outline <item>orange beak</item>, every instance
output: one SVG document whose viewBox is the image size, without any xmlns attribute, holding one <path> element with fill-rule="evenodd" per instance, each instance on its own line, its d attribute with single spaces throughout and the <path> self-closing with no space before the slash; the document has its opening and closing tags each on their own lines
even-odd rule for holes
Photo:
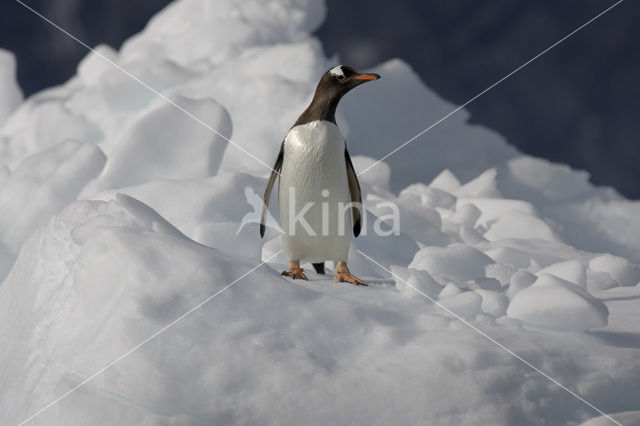
<svg viewBox="0 0 640 426">
<path fill-rule="evenodd" d="M 361 74 L 352 78 L 359 80 L 367 80 L 365 81 L 376 80 L 380 78 L 381 77 L 377 74 Z"/>
</svg>

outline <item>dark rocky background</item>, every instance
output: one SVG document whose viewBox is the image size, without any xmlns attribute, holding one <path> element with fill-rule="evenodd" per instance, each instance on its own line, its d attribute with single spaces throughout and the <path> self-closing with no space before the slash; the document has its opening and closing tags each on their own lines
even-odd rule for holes
<svg viewBox="0 0 640 426">
<path fill-rule="evenodd" d="M 594 183 L 613 186 L 629 198 L 640 198 L 639 138 L 640 130 L 640 3 L 626 0 L 611 11 L 467 107 L 471 112 L 473 121 L 497 130 L 522 151 L 589 171 Z M 600 0 L 541 0 L 534 2 L 507 0 L 464 1 L 402 0 L 393 2 L 378 0 L 327 0 L 328 14 L 325 24 L 317 32 L 328 55 L 338 54 L 342 62 L 363 68 L 397 56 L 410 63 L 428 85 L 446 99 L 460 105 L 615 2 Z M 14 52 L 18 59 L 18 79 L 26 95 L 69 79 L 86 50 L 12 0 L 4 0 L 0 6 L 0 46 Z M 102 43 L 118 48 L 127 37 L 143 28 L 149 18 L 170 1 L 164 0 L 24 0 L 31 6 L 91 46 Z"/>
</svg>

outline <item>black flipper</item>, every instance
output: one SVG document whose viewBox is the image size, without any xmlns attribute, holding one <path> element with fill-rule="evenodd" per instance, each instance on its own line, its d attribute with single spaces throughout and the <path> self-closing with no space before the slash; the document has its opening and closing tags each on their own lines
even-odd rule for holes
<svg viewBox="0 0 640 426">
<path fill-rule="evenodd" d="M 320 263 L 312 263 L 312 265 L 315 270 L 317 274 L 325 275 L 325 266 L 324 262 Z"/>
<path fill-rule="evenodd" d="M 266 214 L 267 214 L 270 196 L 276 179 L 278 177 L 281 170 L 284 156 L 284 140 L 281 145 L 280 150 L 271 174 L 266 187 L 263 199 L 263 204 L 261 216 L 260 227 L 260 234 L 261 238 L 264 237 L 265 231 L 265 226 Z"/>
<path fill-rule="evenodd" d="M 345 156 L 349 189 L 351 197 L 351 203 L 353 203 L 352 209 L 353 225 L 353 231 L 355 238 L 361 233 L 363 208 L 360 185 L 349 154 L 345 146 Z"/>
</svg>

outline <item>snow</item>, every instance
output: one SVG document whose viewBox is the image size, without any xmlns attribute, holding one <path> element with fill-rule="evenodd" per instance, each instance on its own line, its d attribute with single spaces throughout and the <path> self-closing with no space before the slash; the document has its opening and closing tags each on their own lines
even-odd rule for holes
<svg viewBox="0 0 640 426">
<path fill-rule="evenodd" d="M 469 228 L 473 229 L 478 220 L 482 214 L 481 210 L 473 204 L 466 204 L 457 209 L 451 220 L 452 221 Z"/>
<path fill-rule="evenodd" d="M 483 197 L 498 198 L 502 196 L 497 188 L 496 176 L 497 178 L 497 171 L 495 168 L 491 168 L 472 180 L 463 185 L 452 193 L 458 197 Z"/>
<path fill-rule="evenodd" d="M 507 308 L 509 303 L 507 297 L 503 294 L 499 292 L 483 289 L 478 289 L 474 291 L 482 297 L 481 307 L 482 311 L 491 316 L 497 318 L 499 318 L 505 315 Z"/>
<path fill-rule="evenodd" d="M 513 318 L 521 320 L 530 325 L 554 329 L 579 331 L 602 327 L 607 324 L 608 310 L 605 304 L 580 288 L 577 285 L 548 274 L 542 274 L 532 285 L 519 291 L 512 300 L 507 310 L 507 315 Z"/>
<path fill-rule="evenodd" d="M 481 306 L 483 299 L 480 294 L 473 292 L 461 292 L 461 293 L 444 298 L 440 300 L 440 305 L 459 316 L 466 318 L 473 318 L 481 312 Z"/>
<path fill-rule="evenodd" d="M 84 186 L 100 172 L 107 159 L 96 145 L 72 140 L 68 140 L 23 159 L 12 173 L 0 183 L 0 250 L 3 254 L 4 261 L 8 263 L 4 268 L 0 264 L 0 275 L 5 275 L 23 243 L 38 228 L 46 224 L 50 217 L 76 198 Z"/>
<path fill-rule="evenodd" d="M 432 274 L 436 274 L 464 282 L 480 277 L 484 276 L 484 267 L 494 262 L 490 258 L 481 252 L 471 247 L 459 243 L 446 247 L 426 247 L 417 252 L 409 267 L 427 271 Z"/>
<path fill-rule="evenodd" d="M 543 219 L 515 210 L 511 210 L 505 214 L 493 224 L 484 236 L 490 241 L 494 241 L 509 238 L 514 238 L 526 240 L 531 239 L 539 239 L 549 241 L 559 241 L 560 239 L 550 226 Z"/>
<path fill-rule="evenodd" d="M 510 279 L 509 285 L 506 291 L 506 295 L 511 299 L 520 291 L 530 286 L 535 282 L 537 277 L 533 274 L 526 270 L 520 269 L 513 274 Z"/>
<path fill-rule="evenodd" d="M 16 81 L 16 60 L 14 55 L 10 52 L 0 48 L 0 126 L 13 111 L 23 100 L 23 95 L 21 90 Z"/>
<path fill-rule="evenodd" d="M 583 289 L 587 289 L 587 272 L 583 263 L 577 260 L 568 260 L 570 261 L 559 262 L 548 266 L 538 271 L 537 270 L 537 275 L 545 274 L 549 274 L 570 282 L 577 285 Z"/>
<path fill-rule="evenodd" d="M 222 134 L 222 136 L 212 133 L 206 126 L 192 126 L 192 118 L 184 114 L 175 114 L 175 105 L 163 103 L 149 112 L 131 125 L 112 149 L 109 163 L 100 177 L 87 188 L 85 194 L 93 194 L 109 189 L 130 186 L 156 180 L 169 179 L 203 178 L 216 174 L 229 137 L 231 133 L 231 123 L 229 115 L 223 107 L 213 100 L 197 100 L 180 97 L 171 100 Z M 141 164 L 140 159 L 147 160 Z"/>
<path fill-rule="evenodd" d="M 457 178 L 449 169 L 445 169 L 433 179 L 429 185 L 430 187 L 441 190 L 447 192 L 452 193 L 456 190 L 461 186 L 460 182 Z"/>
<path fill-rule="evenodd" d="M 442 287 L 442 289 L 438 295 L 438 299 L 442 299 L 460 294 L 462 291 L 457 285 L 452 282 L 448 282 L 447 284 Z"/>
<path fill-rule="evenodd" d="M 510 282 L 511 278 L 516 274 L 517 270 L 513 265 L 497 263 L 493 263 L 485 266 L 485 273 L 488 278 L 495 278 L 500 284 L 503 287 L 507 286 Z"/>
<path fill-rule="evenodd" d="M 636 265 L 632 264 L 626 259 L 608 254 L 606 254 L 601 256 L 595 257 L 588 262 L 589 269 L 594 272 L 608 273 L 619 285 L 626 286 L 632 286 L 640 283 L 640 268 Z"/>
<path fill-rule="evenodd" d="M 534 217 L 538 214 L 530 203 L 520 200 L 488 198 L 472 198 L 458 197 L 456 201 L 457 203 L 457 209 L 461 209 L 467 206 L 475 206 L 481 213 L 478 219 L 483 226 L 487 227 L 504 217 L 508 213 L 512 211 L 517 211 Z"/>
<path fill-rule="evenodd" d="M 477 278 L 470 284 L 470 288 L 475 289 L 481 289 L 495 291 L 501 291 L 502 289 L 501 283 L 495 278 L 489 277 L 484 278 Z"/>
<path fill-rule="evenodd" d="M 378 163 L 374 168 L 359 177 L 360 185 L 364 187 L 374 187 L 379 190 L 388 191 L 390 182 L 391 170 L 389 166 L 385 163 Z M 356 170 L 363 170 L 372 166 L 377 162 L 373 158 L 362 156 L 352 156 L 352 162 Z"/>
<path fill-rule="evenodd" d="M 360 179 L 366 211 L 363 234 L 352 241 L 348 267 L 370 284 L 366 289 L 331 281 L 332 264 L 324 277 L 305 265 L 310 281 L 292 281 L 280 275 L 287 262 L 277 230 L 269 228 L 262 241 L 256 224 L 269 167 L 288 128 L 309 101 L 320 75 L 339 61 L 327 58 L 312 33 L 324 19 L 324 2 L 315 0 L 179 0 L 166 7 L 118 51 L 102 44 L 80 62 L 77 75 L 64 84 L 22 99 L 12 54 L 0 50 L 0 388 L 2 423 L 18 424 L 94 374 L 99 373 L 28 423 L 52 425 L 117 424 L 180 425 L 221 424 L 607 424 L 612 422 L 469 327 L 474 326 L 626 425 L 637 422 L 640 397 L 640 308 L 640 203 L 622 198 L 613 189 L 592 187 L 585 172 L 523 155 L 492 130 L 469 123 L 469 114 L 462 109 L 382 162 L 376 161 L 457 107 L 431 91 L 404 62 L 396 58 L 373 68 L 383 79 L 357 88 L 343 99 L 336 115 Z M 131 77 L 138 77 L 177 105 L 172 105 Z"/>
<path fill-rule="evenodd" d="M 394 278 L 395 285 L 398 290 L 414 296 L 419 294 L 414 290 L 416 289 L 433 299 L 440 297 L 442 297 L 443 286 L 433 279 L 428 272 L 394 265 L 390 267 Z"/>
<path fill-rule="evenodd" d="M 510 266 L 522 268 L 526 268 L 530 267 L 534 259 L 530 253 L 511 247 L 497 247 L 485 251 L 486 255 L 492 258 L 492 260 L 498 264 L 510 265 Z"/>
</svg>

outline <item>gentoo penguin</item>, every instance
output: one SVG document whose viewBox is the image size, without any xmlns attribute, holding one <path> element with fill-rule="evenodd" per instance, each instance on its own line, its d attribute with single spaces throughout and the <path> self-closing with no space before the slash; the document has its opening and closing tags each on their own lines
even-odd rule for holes
<svg viewBox="0 0 640 426">
<path fill-rule="evenodd" d="M 294 279 L 308 279 L 300 265 L 301 260 L 311 262 L 318 273 L 324 274 L 324 261 L 331 260 L 335 262 L 336 270 L 334 281 L 365 285 L 364 281 L 351 274 L 347 266 L 351 226 L 353 217 L 353 234 L 358 237 L 362 223 L 362 201 L 359 183 L 343 137 L 336 123 L 335 112 L 340 99 L 349 91 L 360 84 L 381 78 L 378 74 L 361 73 L 348 66 L 341 65 L 330 69 L 320 79 L 311 103 L 300 116 L 284 138 L 265 191 L 259 235 L 264 236 L 266 215 L 271 191 L 279 173 L 279 207 L 284 251 L 290 262 L 290 269 L 281 273 Z"/>
</svg>

